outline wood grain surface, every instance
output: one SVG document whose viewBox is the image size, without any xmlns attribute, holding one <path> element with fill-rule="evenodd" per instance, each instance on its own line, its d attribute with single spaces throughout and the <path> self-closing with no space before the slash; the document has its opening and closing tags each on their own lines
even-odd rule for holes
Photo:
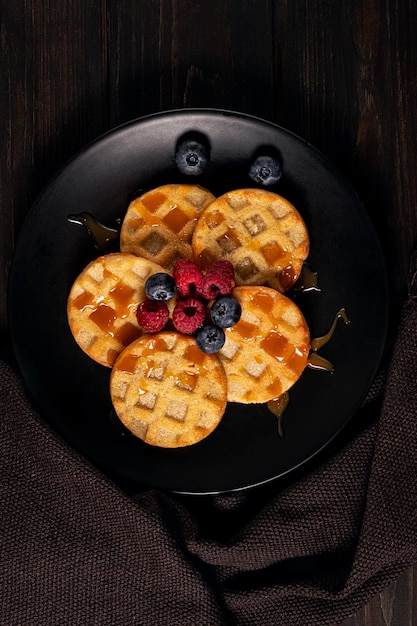
<svg viewBox="0 0 417 626">
<path fill-rule="evenodd" d="M 241 111 L 273 121 L 306 139 L 329 157 L 352 183 L 372 217 L 385 254 L 392 297 L 392 336 L 406 291 L 408 262 L 417 237 L 416 135 L 417 85 L 417 4 L 412 0 L 347 0 L 341 3 L 336 0 L 103 0 L 13 0 L 0 0 L 0 120 L 0 198 L 0 356 L 12 359 L 7 327 L 7 279 L 15 241 L 24 219 L 37 194 L 61 166 L 89 141 L 118 124 L 158 111 L 186 107 L 212 107 Z M 411 568 L 341 626 L 411 626 L 417 623 L 417 565 Z"/>
</svg>

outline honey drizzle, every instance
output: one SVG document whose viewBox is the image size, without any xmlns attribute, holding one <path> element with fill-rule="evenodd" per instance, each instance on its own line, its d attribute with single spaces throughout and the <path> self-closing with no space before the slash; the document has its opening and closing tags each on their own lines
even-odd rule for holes
<svg viewBox="0 0 417 626">
<path fill-rule="evenodd" d="M 281 287 L 284 291 L 288 291 L 292 287 L 296 281 L 296 277 L 292 261 L 278 273 L 278 277 Z"/>
<path fill-rule="evenodd" d="M 319 350 L 331 340 L 335 332 L 339 319 L 342 319 L 345 324 L 351 323 L 344 308 L 341 308 L 336 314 L 332 324 L 328 332 L 323 336 L 316 338 L 311 341 L 311 351 L 308 358 L 307 367 L 315 370 L 326 371 L 330 373 L 334 372 L 334 367 L 332 363 L 317 353 Z M 282 424 L 283 416 L 289 402 L 289 392 L 285 393 L 267 402 L 267 407 L 278 419 L 278 434 L 280 438 L 284 438 L 284 433 Z"/>
<path fill-rule="evenodd" d="M 318 276 L 317 272 L 313 271 L 308 263 L 304 262 L 299 276 L 294 286 L 294 291 L 299 292 L 322 291 L 318 286 Z"/>
<path fill-rule="evenodd" d="M 283 415 L 288 405 L 289 401 L 289 393 L 285 391 L 282 395 L 267 402 L 267 408 L 277 417 L 278 435 L 280 438 L 284 438 L 285 435 L 283 427 Z"/>
<path fill-rule="evenodd" d="M 343 320 L 345 324 L 348 324 L 350 321 L 348 317 L 344 308 L 341 308 L 336 314 L 330 329 L 326 334 L 320 337 L 316 338 L 311 341 L 311 351 L 316 352 L 329 342 L 332 338 L 336 329 L 337 324 L 339 319 Z"/>
<path fill-rule="evenodd" d="M 163 219 L 163 221 L 168 228 L 174 233 L 179 234 L 186 225 L 193 222 L 195 223 L 197 221 L 197 217 L 191 218 L 183 211 L 177 206 L 173 206 Z"/>
<path fill-rule="evenodd" d="M 134 298 L 135 291 L 129 286 L 119 281 L 109 292 L 109 294 L 115 304 L 118 316 L 122 319 L 128 317 L 130 311 L 128 310 L 132 307 L 131 303 Z"/>
<path fill-rule="evenodd" d="M 89 236 L 93 239 L 94 245 L 95 247 L 100 253 L 105 251 L 113 241 L 117 240 L 119 236 L 119 231 L 116 229 L 108 227 L 99 222 L 94 216 L 87 212 L 82 212 L 78 214 L 72 214 L 67 216 L 68 221 L 72 223 L 81 225 L 85 227 Z"/>
<path fill-rule="evenodd" d="M 85 227 L 89 236 L 93 239 L 95 248 L 100 252 L 104 252 L 112 242 L 119 238 L 119 230 L 104 225 L 88 212 L 82 212 L 78 214 L 71 214 L 67 216 L 68 221 Z M 324 335 L 311 341 L 311 352 L 308 358 L 307 367 L 316 370 L 327 371 L 331 373 L 334 371 L 334 365 L 316 352 L 330 341 L 334 334 L 339 318 L 347 325 L 350 321 L 343 307 L 337 312 L 330 330 Z M 295 292 L 321 291 L 318 286 L 317 275 L 307 263 L 303 263 L 302 269 L 294 287 Z M 267 408 L 278 418 L 278 434 L 281 439 L 285 436 L 282 424 L 283 416 L 289 402 L 289 393 L 285 392 L 279 396 L 267 402 Z M 290 262 L 281 272 L 283 278 L 287 279 L 288 283 L 294 283 L 292 263 Z M 101 321 L 108 330 L 113 325 L 106 310 L 106 314 Z M 161 199 L 159 197 L 152 205 L 145 207 L 152 212 L 156 210 Z M 206 259 L 203 251 L 199 256 L 201 261 L 211 262 L 212 259 Z M 134 363 L 126 364 L 128 371 Z M 157 346 L 150 346 L 150 353 Z M 177 228 L 181 229 L 178 223 Z"/>
<path fill-rule="evenodd" d="M 152 214 L 156 212 L 159 208 L 167 199 L 166 195 L 159 191 L 153 191 L 146 194 L 141 198 L 141 202 L 145 209 Z"/>
<path fill-rule="evenodd" d="M 336 314 L 332 324 L 328 332 L 322 336 L 311 340 L 311 351 L 308 360 L 307 367 L 313 369 L 327 371 L 331 373 L 334 371 L 334 366 L 326 359 L 317 354 L 318 351 L 331 340 L 335 332 L 339 319 L 343 320 L 347 325 L 350 321 L 344 308 L 341 308 Z"/>
<path fill-rule="evenodd" d="M 322 371 L 326 371 L 333 374 L 334 368 L 332 363 L 323 357 L 314 352 L 309 355 L 308 360 L 307 366 L 311 369 Z"/>
</svg>

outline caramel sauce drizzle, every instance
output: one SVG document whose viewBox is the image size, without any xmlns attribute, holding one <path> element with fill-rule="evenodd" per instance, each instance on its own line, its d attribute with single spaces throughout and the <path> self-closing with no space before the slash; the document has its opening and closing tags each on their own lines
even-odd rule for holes
<svg viewBox="0 0 417 626">
<path fill-rule="evenodd" d="M 299 292 L 322 291 L 318 286 L 318 276 L 317 272 L 313 271 L 308 263 L 304 262 L 299 276 L 294 286 L 294 292 Z"/>
<path fill-rule="evenodd" d="M 311 351 L 308 360 L 307 367 L 317 370 L 327 371 L 331 373 L 334 371 L 334 366 L 325 358 L 317 354 L 318 351 L 331 340 L 335 332 L 339 320 L 342 319 L 345 324 L 348 324 L 350 321 L 344 308 L 341 308 L 336 314 L 332 324 L 328 332 L 322 336 L 311 340 Z"/>
<path fill-rule="evenodd" d="M 311 340 L 311 348 L 307 363 L 307 367 L 316 370 L 333 373 L 334 369 L 334 365 L 329 361 L 317 353 L 319 350 L 331 340 L 335 332 L 339 320 L 341 319 L 346 324 L 350 323 L 345 308 L 341 308 L 336 314 L 329 331 L 322 336 L 315 338 Z M 289 403 L 289 395 L 287 392 L 267 402 L 267 407 L 278 419 L 278 434 L 280 438 L 284 437 L 283 424 L 282 426 L 283 415 Z"/>
<path fill-rule="evenodd" d="M 322 371 L 326 371 L 333 374 L 334 368 L 332 363 L 328 360 L 314 352 L 309 355 L 308 360 L 307 367 L 311 369 Z"/>
<path fill-rule="evenodd" d="M 206 362 L 207 360 L 206 355 L 199 350 L 196 346 L 191 345 L 186 348 L 183 355 L 186 362 L 183 366 L 182 371 L 178 371 L 174 368 L 170 369 L 164 363 L 154 359 L 154 355 L 158 352 L 167 352 L 169 348 L 164 338 L 155 336 L 142 350 L 140 355 L 122 353 L 117 360 L 117 368 L 122 371 L 134 374 L 137 369 L 140 369 L 142 374 L 139 382 L 138 391 L 140 396 L 151 390 L 148 379 L 156 378 L 159 380 L 171 379 L 175 385 L 192 393 L 198 383 L 199 375 L 210 376 L 210 369 Z M 195 354 L 196 360 L 193 359 Z"/>
<path fill-rule="evenodd" d="M 188 223 L 197 221 L 197 217 L 189 218 L 187 214 L 178 207 L 174 205 L 163 219 L 166 226 L 174 233 L 179 234 L 181 231 Z"/>
<path fill-rule="evenodd" d="M 105 251 L 109 246 L 113 242 L 119 237 L 119 231 L 116 229 L 108 227 L 99 222 L 94 216 L 87 212 L 82 212 L 78 214 L 72 214 L 67 216 L 68 221 L 72 223 L 81 225 L 85 227 L 88 234 L 93 240 L 95 248 L 101 253 Z"/>
<path fill-rule="evenodd" d="M 289 393 L 285 391 L 282 395 L 267 402 L 267 407 L 277 418 L 278 432 L 278 436 L 283 439 L 285 435 L 283 427 L 283 415 L 288 405 L 289 401 Z"/>
<path fill-rule="evenodd" d="M 105 251 L 111 243 L 119 238 L 119 231 L 104 225 L 88 212 L 68 215 L 68 221 L 85 227 L 89 236 L 93 239 L 95 248 L 101 253 Z M 311 341 L 311 349 L 306 366 L 314 370 L 334 372 L 334 365 L 316 352 L 331 340 L 335 332 L 339 319 L 343 320 L 346 325 L 350 322 L 345 310 L 341 308 L 336 314 L 330 329 L 326 334 Z M 317 275 L 307 263 L 303 263 L 302 269 L 299 276 L 294 285 L 294 292 L 302 292 L 319 291 Z M 283 439 L 284 433 L 282 422 L 284 413 L 289 403 L 289 393 L 285 392 L 267 402 L 267 408 L 278 418 L 278 436 Z M 288 263 L 281 271 L 279 279 L 289 287 L 294 283 L 294 273 L 291 260 L 285 257 L 285 251 L 279 248 L 265 250 L 267 257 L 278 256 Z M 111 308 L 102 304 L 93 311 L 98 318 L 97 323 L 108 330 L 112 327 L 114 320 Z M 184 224 L 184 214 L 178 211 L 177 207 L 172 207 L 171 223 L 167 224 L 171 229 L 179 232 Z M 145 207 L 149 213 L 153 214 L 164 199 L 159 197 L 150 197 Z M 208 252 L 204 249 L 198 259 L 204 268 L 214 260 L 204 253 Z M 242 336 L 253 336 L 253 328 L 244 328 L 243 324 L 239 321 L 239 331 Z M 129 294 L 118 292 L 117 286 L 112 294 L 116 300 L 124 301 Z M 274 352 L 280 352 L 284 347 L 276 337 L 273 342 L 274 346 Z M 130 372 L 134 364 L 132 359 L 128 362 L 118 365 Z M 263 301 L 258 303 L 264 311 L 268 311 L 269 303 Z M 276 390 L 279 394 L 280 382 L 276 381 Z M 149 353 L 153 352 L 156 346 L 151 345 Z M 226 237 L 230 239 L 230 228 Z M 195 356 L 202 353 L 197 349 Z M 131 341 L 136 337 L 132 334 Z M 157 226 L 152 220 L 152 226 Z"/>
<path fill-rule="evenodd" d="M 142 197 L 140 201 L 147 211 L 151 213 L 155 213 L 159 208 L 167 199 L 166 195 L 159 191 L 154 191 L 146 194 Z"/>
</svg>

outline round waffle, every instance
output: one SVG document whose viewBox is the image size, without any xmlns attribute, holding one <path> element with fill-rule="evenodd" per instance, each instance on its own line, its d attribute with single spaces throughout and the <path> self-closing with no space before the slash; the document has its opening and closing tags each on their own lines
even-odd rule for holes
<svg viewBox="0 0 417 626">
<path fill-rule="evenodd" d="M 218 356 L 202 353 L 196 345 L 194 338 L 174 332 L 165 331 L 154 335 L 143 335 L 124 350 L 116 361 L 111 374 L 110 389 L 114 408 L 121 422 L 137 437 L 152 445 L 169 448 L 175 448 L 195 444 L 209 435 L 219 423 L 225 410 L 227 399 L 227 386 L 225 372 Z"/>
<path fill-rule="evenodd" d="M 77 343 L 87 355 L 104 366 L 111 367 L 121 351 L 142 333 L 136 319 L 136 310 L 139 303 L 145 299 L 145 282 L 149 275 L 166 270 L 154 262 L 130 254 L 114 253 L 101 256 L 90 263 L 75 280 L 69 295 L 67 305 L 67 313 L 70 329 Z"/>
<path fill-rule="evenodd" d="M 242 286 L 234 289 L 233 295 L 239 302 L 242 308 L 242 314 L 238 323 L 225 331 L 226 337 L 225 344 L 218 354 L 226 372 L 228 387 L 228 401 L 244 403 L 263 403 L 280 396 L 296 382 L 306 366 L 310 348 L 310 338 L 308 326 L 299 308 L 289 299 L 275 290 L 262 286 Z"/>
<path fill-rule="evenodd" d="M 209 191 L 197 185 L 177 184 L 167 184 L 159 187 L 145 193 L 131 202 L 122 224 L 120 236 L 120 248 L 122 252 L 129 252 L 153 260 L 168 269 L 172 269 L 175 261 L 181 258 L 192 258 L 191 240 L 194 227 L 200 214 L 215 198 Z"/>
<path fill-rule="evenodd" d="M 309 251 L 309 235 L 305 224 L 300 214 L 292 204 L 282 197 L 272 192 L 260 189 L 238 189 L 224 194 L 212 202 L 199 218 L 194 230 L 192 241 L 194 260 L 205 270 L 214 260 L 224 258 L 229 260 L 235 265 L 236 285 L 267 285 L 285 293 L 296 281 Z"/>
</svg>

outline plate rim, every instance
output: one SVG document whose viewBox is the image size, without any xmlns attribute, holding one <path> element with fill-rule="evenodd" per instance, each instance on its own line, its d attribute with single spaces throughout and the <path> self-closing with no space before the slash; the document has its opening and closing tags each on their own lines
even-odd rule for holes
<svg viewBox="0 0 417 626">
<path fill-rule="evenodd" d="M 385 261 L 380 241 L 376 233 L 374 225 L 364 204 L 356 191 L 348 180 L 334 163 L 324 154 L 314 146 L 293 132 L 275 123 L 253 115 L 227 109 L 197 108 L 183 109 L 179 108 L 153 113 L 127 121 L 108 130 L 87 143 L 63 164 L 47 182 L 29 208 L 18 234 L 9 270 L 7 300 L 9 335 L 11 339 L 13 353 L 20 373 L 26 387 L 28 388 L 22 356 L 17 346 L 17 339 L 12 321 L 12 300 L 11 291 L 14 280 L 13 276 L 16 271 L 16 261 L 19 251 L 20 242 L 28 222 L 42 202 L 49 189 L 55 184 L 65 170 L 81 156 L 108 138 L 119 135 L 122 131 L 138 126 L 146 122 L 174 116 L 189 116 L 196 115 L 230 117 L 246 121 L 259 123 L 267 127 L 273 127 L 312 151 L 331 167 L 332 172 L 353 195 L 374 234 L 374 242 L 379 250 L 379 261 L 383 283 L 382 287 L 384 292 L 384 327 L 381 333 L 382 340 L 379 344 L 379 348 L 374 360 L 374 367 L 368 377 L 370 382 L 366 385 L 367 389 L 357 401 L 356 407 L 333 434 L 330 438 L 326 439 L 322 446 L 300 462 L 277 475 L 245 485 L 226 489 L 205 490 L 199 491 L 183 489 L 167 489 L 172 492 L 190 495 L 212 495 L 230 492 L 243 491 L 261 486 L 277 480 L 297 471 L 316 457 L 337 437 L 351 419 L 362 403 L 380 367 L 386 343 L 389 323 L 389 287 Z M 73 442 L 67 441 L 68 445 L 73 449 L 77 449 Z M 55 426 L 50 425 L 56 434 Z M 150 489 L 153 485 L 147 485 Z"/>
</svg>

